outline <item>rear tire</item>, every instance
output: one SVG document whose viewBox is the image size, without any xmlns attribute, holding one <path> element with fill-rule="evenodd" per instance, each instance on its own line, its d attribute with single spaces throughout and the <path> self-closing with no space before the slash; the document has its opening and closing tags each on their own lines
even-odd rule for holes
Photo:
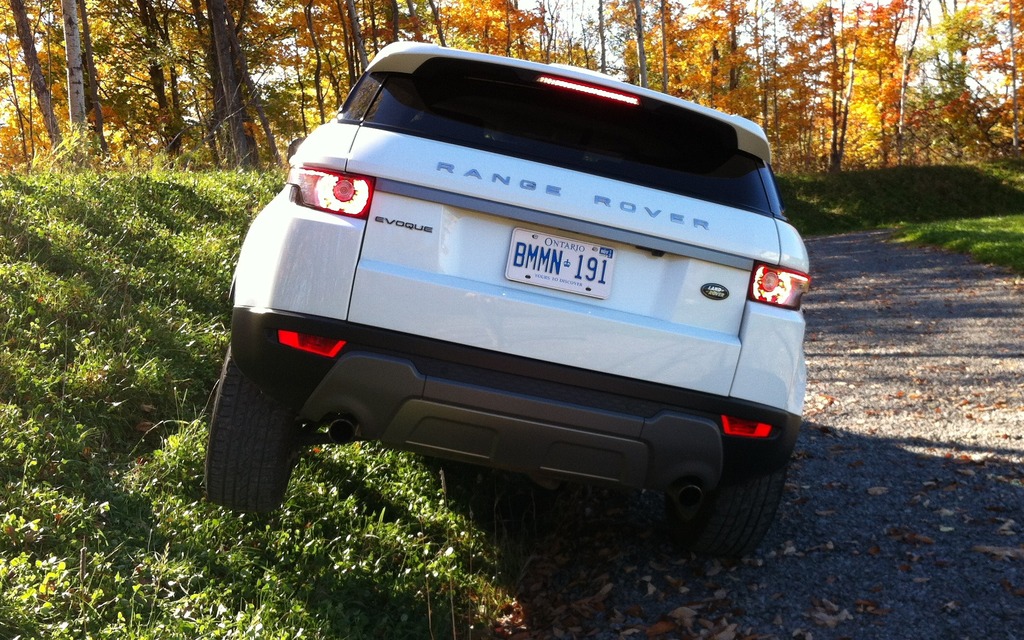
<svg viewBox="0 0 1024 640">
<path fill-rule="evenodd" d="M 207 496 L 210 501 L 237 511 L 252 512 L 270 512 L 281 506 L 297 455 L 297 437 L 299 432 L 293 412 L 257 388 L 236 366 L 229 350 L 224 363 L 216 395 L 210 426 L 205 471 Z"/>
<path fill-rule="evenodd" d="M 788 464 L 773 472 L 739 484 L 719 487 L 707 494 L 696 513 L 687 513 L 687 509 L 679 505 L 670 495 L 666 495 L 666 511 L 672 536 L 675 542 L 686 549 L 697 553 L 723 557 L 741 557 L 754 551 L 772 523 L 784 490 Z"/>
</svg>

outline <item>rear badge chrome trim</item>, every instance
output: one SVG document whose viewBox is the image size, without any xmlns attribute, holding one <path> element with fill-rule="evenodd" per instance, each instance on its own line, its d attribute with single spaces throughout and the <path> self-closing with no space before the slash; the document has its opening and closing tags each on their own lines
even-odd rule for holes
<svg viewBox="0 0 1024 640">
<path fill-rule="evenodd" d="M 701 287 L 701 293 L 706 297 L 712 300 L 723 300 L 729 297 L 729 291 L 725 286 L 715 283 L 707 283 Z"/>
</svg>

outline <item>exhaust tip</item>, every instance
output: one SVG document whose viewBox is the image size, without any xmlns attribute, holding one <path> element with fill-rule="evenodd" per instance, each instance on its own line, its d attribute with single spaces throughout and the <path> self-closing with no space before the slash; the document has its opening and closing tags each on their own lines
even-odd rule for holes
<svg viewBox="0 0 1024 640">
<path fill-rule="evenodd" d="M 691 479 L 686 478 L 679 480 L 672 485 L 667 492 L 676 517 L 684 522 L 696 517 L 706 498 L 702 487 Z"/>
<path fill-rule="evenodd" d="M 356 420 L 352 416 L 346 415 L 331 417 L 327 422 L 327 433 L 332 443 L 343 444 L 353 441 L 358 427 Z"/>
<path fill-rule="evenodd" d="M 676 489 L 676 501 L 683 507 L 699 507 L 703 500 L 703 490 L 699 485 L 693 484 L 686 484 Z"/>
</svg>

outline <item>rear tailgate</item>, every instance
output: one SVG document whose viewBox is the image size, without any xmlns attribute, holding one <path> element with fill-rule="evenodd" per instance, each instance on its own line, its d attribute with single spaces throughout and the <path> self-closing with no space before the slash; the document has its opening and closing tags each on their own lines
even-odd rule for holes
<svg viewBox="0 0 1024 640">
<path fill-rule="evenodd" d="M 379 180 L 351 295 L 350 321 L 461 344 L 727 396 L 740 353 L 740 329 L 752 261 L 777 262 L 780 242 L 771 217 L 514 158 L 365 127 L 357 134 L 347 169 Z M 576 248 L 580 247 L 608 262 L 605 283 L 574 293 L 565 281 L 599 275 Z M 531 239 L 563 251 L 556 256 L 523 258 Z M 547 272 L 563 269 L 560 284 L 524 276 L 532 265 Z"/>
</svg>

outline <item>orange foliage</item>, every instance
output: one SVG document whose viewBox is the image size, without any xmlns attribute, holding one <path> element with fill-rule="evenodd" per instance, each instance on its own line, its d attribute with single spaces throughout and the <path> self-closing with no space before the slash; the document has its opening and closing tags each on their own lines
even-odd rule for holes
<svg viewBox="0 0 1024 640">
<path fill-rule="evenodd" d="M 1017 51 L 1024 51 L 1024 0 L 937 0 L 923 4 L 931 10 L 930 21 L 917 21 L 921 0 L 758 0 L 642 0 L 643 42 L 650 88 L 753 119 L 763 127 L 773 144 L 776 168 L 788 171 L 992 158 L 1011 153 L 1013 106 L 1008 7 L 1015 7 Z M 265 134 L 254 113 L 257 102 L 264 107 L 274 136 L 286 140 L 303 134 L 336 111 L 362 68 L 363 61 L 393 39 L 445 40 L 447 45 L 527 59 L 571 63 L 597 69 L 604 49 L 608 73 L 638 84 L 641 78 L 633 0 L 602 0 L 604 29 L 598 29 L 598 1 L 565 3 L 551 0 L 273 0 L 260 2 L 232 0 L 228 3 L 258 96 L 245 89 L 248 133 L 266 154 Z M 84 0 L 89 13 L 106 132 L 114 159 L 138 160 L 140 153 L 182 155 L 201 162 L 216 162 L 220 115 L 210 52 L 210 27 L 203 2 L 188 0 Z M 10 15 L 0 13 L 0 162 L 9 167 L 25 163 L 49 146 L 30 88 Z M 66 118 L 61 22 L 49 0 L 25 0 L 59 118 Z"/>
</svg>

